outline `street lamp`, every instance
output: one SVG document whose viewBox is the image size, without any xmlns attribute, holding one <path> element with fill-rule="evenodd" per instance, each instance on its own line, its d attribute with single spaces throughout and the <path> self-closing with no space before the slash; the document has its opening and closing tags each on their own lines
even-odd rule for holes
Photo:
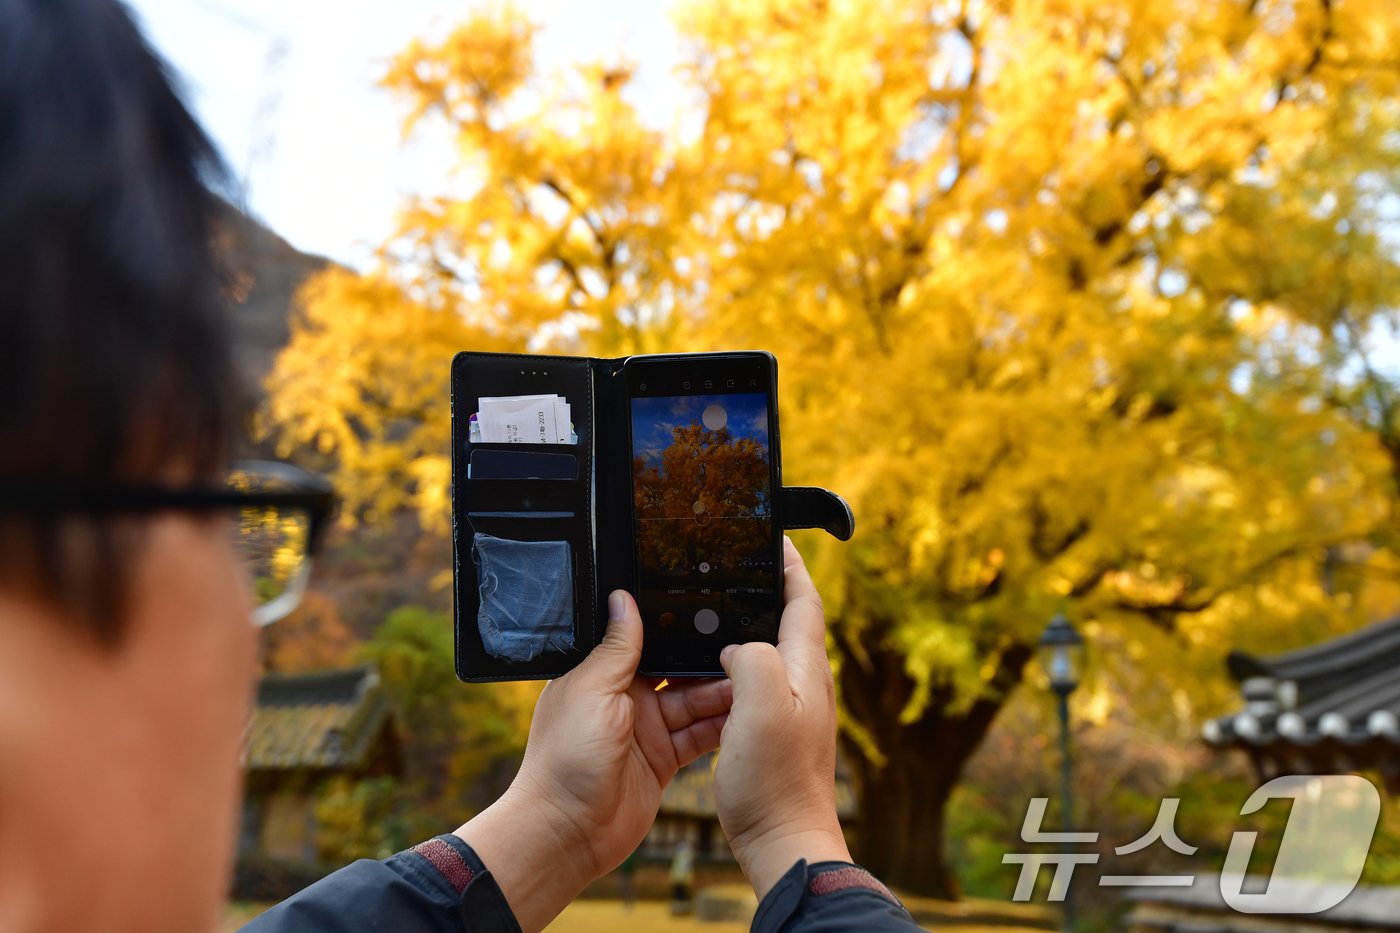
<svg viewBox="0 0 1400 933">
<path fill-rule="evenodd" d="M 1051 688 L 1057 696 L 1060 725 L 1061 763 L 1061 819 L 1064 833 L 1073 831 L 1072 776 L 1068 697 L 1078 687 L 1083 650 L 1083 639 L 1062 613 L 1056 613 L 1042 635 L 1038 647 L 1040 662 L 1048 675 Z M 1074 928 L 1073 886 L 1065 892 L 1064 909 L 1064 929 L 1069 932 Z"/>
</svg>

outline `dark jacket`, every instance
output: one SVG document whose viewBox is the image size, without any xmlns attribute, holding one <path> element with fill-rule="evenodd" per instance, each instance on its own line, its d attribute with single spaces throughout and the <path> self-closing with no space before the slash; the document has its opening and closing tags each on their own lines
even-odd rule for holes
<svg viewBox="0 0 1400 933">
<path fill-rule="evenodd" d="M 421 931 L 428 933 L 519 931 L 519 927 L 497 884 L 473 850 L 454 835 L 443 835 L 382 861 L 361 860 L 345 867 L 275 907 L 242 929 L 244 933 L 349 933 L 363 931 Z M 751 929 L 757 933 L 830 933 L 851 930 L 879 933 L 920 929 L 891 893 L 869 873 L 849 863 L 800 861 L 766 894 L 756 913 Z"/>
</svg>

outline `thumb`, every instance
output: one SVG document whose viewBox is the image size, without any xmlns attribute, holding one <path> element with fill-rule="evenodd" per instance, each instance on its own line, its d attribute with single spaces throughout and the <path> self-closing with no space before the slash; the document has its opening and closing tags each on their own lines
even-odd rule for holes
<svg viewBox="0 0 1400 933">
<path fill-rule="evenodd" d="M 756 708 L 763 710 L 774 709 L 791 702 L 793 697 L 783 659 L 774 645 L 761 642 L 752 642 L 739 645 L 728 645 L 720 654 L 721 664 L 733 685 L 732 713 L 742 715 L 744 710 Z"/>
<path fill-rule="evenodd" d="M 610 692 L 624 692 L 632 682 L 641 659 L 642 643 L 642 622 L 634 600 L 624 590 L 614 590 L 609 597 L 609 623 L 604 637 L 593 649 L 579 668 L 582 678 Z"/>
</svg>

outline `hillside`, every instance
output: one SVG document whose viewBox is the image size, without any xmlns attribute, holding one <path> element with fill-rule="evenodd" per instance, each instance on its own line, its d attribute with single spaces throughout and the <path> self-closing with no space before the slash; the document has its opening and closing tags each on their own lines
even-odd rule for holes
<svg viewBox="0 0 1400 933">
<path fill-rule="evenodd" d="M 314 668 L 323 653 L 311 649 L 311 641 L 337 641 L 334 632 L 341 621 L 357 639 L 368 636 L 390 610 L 407 603 L 445 609 L 449 606 L 447 591 L 431 586 L 430 580 L 450 565 L 450 544 L 440 539 L 423 535 L 414 516 L 407 513 L 385 527 L 334 528 L 314 578 L 313 611 L 278 625 L 277 639 L 307 641 L 306 650 L 295 650 Z M 229 204 L 220 222 L 219 248 L 223 251 L 234 299 L 235 354 L 245 395 L 255 408 L 265 396 L 264 384 L 279 351 L 288 344 L 297 291 L 313 275 L 331 265 L 330 259 L 299 251 L 278 234 Z M 246 440 L 238 456 L 277 458 L 272 442 Z M 315 457 L 297 456 L 303 466 L 322 471 L 329 465 Z"/>
<path fill-rule="evenodd" d="M 299 251 L 276 233 L 232 205 L 227 205 L 219 224 L 218 245 L 225 258 L 234 303 L 235 354 L 245 389 L 253 399 L 261 399 L 263 392 L 262 385 L 280 351 L 289 341 L 291 312 L 297 290 L 308 278 L 331 264 L 329 259 Z"/>
</svg>

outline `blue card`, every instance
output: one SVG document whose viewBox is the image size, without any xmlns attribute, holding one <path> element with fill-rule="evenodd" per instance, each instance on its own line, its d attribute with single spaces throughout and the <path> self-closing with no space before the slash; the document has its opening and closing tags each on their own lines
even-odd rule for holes
<svg viewBox="0 0 1400 933">
<path fill-rule="evenodd" d="M 576 458 L 572 454 L 535 452 L 489 449 L 476 449 L 471 452 L 468 475 L 472 479 L 577 479 L 578 471 Z"/>
</svg>

